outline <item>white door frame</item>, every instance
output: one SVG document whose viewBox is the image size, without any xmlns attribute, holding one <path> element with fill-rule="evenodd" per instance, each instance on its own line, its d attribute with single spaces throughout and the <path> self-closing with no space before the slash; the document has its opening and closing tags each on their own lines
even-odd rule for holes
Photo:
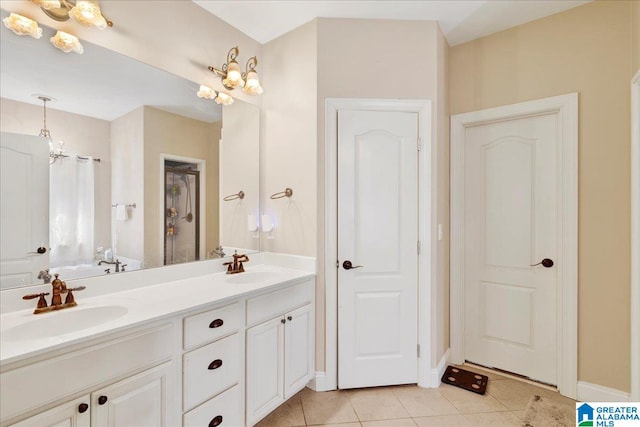
<svg viewBox="0 0 640 427">
<path fill-rule="evenodd" d="M 561 394 L 575 399 L 577 394 L 577 319 L 578 227 L 578 93 L 559 96 L 451 116 L 451 198 L 450 293 L 451 363 L 463 363 L 465 359 L 464 338 L 464 208 L 464 158 L 465 128 L 497 121 L 509 120 L 544 114 L 556 114 L 559 122 L 558 140 L 561 144 L 559 161 L 561 184 L 559 205 L 563 211 L 559 221 L 559 234 L 561 242 L 558 252 L 562 261 L 558 266 L 559 284 L 557 298 L 557 317 L 558 321 L 557 342 L 557 370 L 558 388 Z"/>
<path fill-rule="evenodd" d="M 640 69 L 632 79 L 631 132 L 631 216 L 632 220 L 631 227 L 631 347 L 631 386 L 630 401 L 640 401 Z"/>
<path fill-rule="evenodd" d="M 418 264 L 418 344 L 421 350 L 418 360 L 418 385 L 422 387 L 438 387 L 439 378 L 431 360 L 432 341 L 435 310 L 433 306 L 435 299 L 431 297 L 432 285 L 436 279 L 435 246 L 436 242 L 432 238 L 436 217 L 432 213 L 436 211 L 436 179 L 432 174 L 436 169 L 432 163 L 437 157 L 431 134 L 431 100 L 400 100 L 328 98 L 325 103 L 325 271 L 325 371 L 324 378 L 316 378 L 315 390 L 320 391 L 337 390 L 338 357 L 337 336 L 337 270 L 334 262 L 337 258 L 337 139 L 338 131 L 337 114 L 339 110 L 384 111 L 418 112 L 418 133 L 422 146 L 419 156 L 419 170 L 418 174 L 419 186 L 419 239 L 422 243 Z"/>
</svg>

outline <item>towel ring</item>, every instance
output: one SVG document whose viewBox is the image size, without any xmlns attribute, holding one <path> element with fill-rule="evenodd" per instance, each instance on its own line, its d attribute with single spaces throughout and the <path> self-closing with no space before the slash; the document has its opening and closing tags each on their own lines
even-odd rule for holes
<svg viewBox="0 0 640 427">
<path fill-rule="evenodd" d="M 286 188 L 285 191 L 272 194 L 270 197 L 270 199 L 278 199 L 286 197 L 291 197 L 293 193 L 293 190 L 290 188 Z"/>
<path fill-rule="evenodd" d="M 222 199 L 225 201 L 230 201 L 238 199 L 242 200 L 245 196 L 245 194 L 243 191 L 239 191 L 237 194 L 233 194 L 225 197 Z"/>
</svg>

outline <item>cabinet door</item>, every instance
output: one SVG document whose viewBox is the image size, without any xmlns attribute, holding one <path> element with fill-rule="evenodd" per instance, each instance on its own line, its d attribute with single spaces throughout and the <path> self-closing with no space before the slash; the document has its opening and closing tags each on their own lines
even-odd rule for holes
<svg viewBox="0 0 640 427">
<path fill-rule="evenodd" d="M 246 404 L 247 418 L 247 424 L 252 425 L 266 415 L 284 401 L 283 372 L 284 317 L 278 317 L 255 326 L 247 330 L 246 361 L 247 367 L 246 376 L 246 392 L 247 400 Z"/>
<path fill-rule="evenodd" d="M 11 427 L 90 427 L 90 412 L 89 408 L 90 396 L 87 395 L 77 399 L 66 403 L 12 425 Z"/>
<path fill-rule="evenodd" d="M 284 343 L 285 343 L 284 360 L 284 375 L 285 399 L 289 398 L 300 390 L 305 387 L 308 382 L 312 377 L 314 364 L 314 324 L 312 306 L 309 304 L 284 315 L 286 320 Z"/>
<path fill-rule="evenodd" d="M 91 393 L 93 427 L 135 426 L 140 427 L 148 427 L 171 426 L 176 405 L 173 398 L 173 380 L 175 376 L 175 370 L 171 361 Z"/>
</svg>

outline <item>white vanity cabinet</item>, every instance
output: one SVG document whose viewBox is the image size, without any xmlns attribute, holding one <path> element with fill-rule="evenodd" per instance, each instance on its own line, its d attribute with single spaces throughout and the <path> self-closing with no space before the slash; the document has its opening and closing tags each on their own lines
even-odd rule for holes
<svg viewBox="0 0 640 427">
<path fill-rule="evenodd" d="M 2 426 L 9 425 L 6 421 L 25 415 L 32 415 L 14 425 L 22 427 L 31 426 L 60 426 L 97 427 L 118 425 L 153 426 L 171 426 L 176 424 L 177 413 L 175 400 L 177 369 L 173 360 L 176 338 L 174 324 L 168 323 L 134 332 L 79 348 L 75 348 L 66 353 L 3 371 L 0 380 Z"/>
<path fill-rule="evenodd" d="M 196 281 L 193 302 L 155 313 L 155 317 L 96 333 L 65 347 L 59 345 L 0 366 L 0 427 L 121 427 L 233 427 L 252 426 L 304 387 L 313 376 L 314 352 L 314 278 L 306 275 L 299 278 L 290 276 L 278 283 L 227 282 L 216 290 Z"/>
<path fill-rule="evenodd" d="M 247 301 L 246 364 L 246 424 L 251 427 L 291 396 L 302 389 L 313 376 L 314 355 L 313 350 L 314 339 L 313 302 L 314 288 L 312 280 L 303 283 L 252 298 Z"/>
</svg>

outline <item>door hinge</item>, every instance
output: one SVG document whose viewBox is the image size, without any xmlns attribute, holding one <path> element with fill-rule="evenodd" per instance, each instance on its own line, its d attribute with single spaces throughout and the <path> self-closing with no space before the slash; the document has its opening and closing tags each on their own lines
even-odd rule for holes
<svg viewBox="0 0 640 427">
<path fill-rule="evenodd" d="M 420 346 L 421 345 L 417 344 L 417 357 L 420 358 Z"/>
<path fill-rule="evenodd" d="M 417 140 L 417 151 L 421 151 L 421 140 L 419 137 Z"/>
<path fill-rule="evenodd" d="M 421 251 L 421 242 L 419 239 L 417 242 L 417 254 L 420 255 Z"/>
</svg>

